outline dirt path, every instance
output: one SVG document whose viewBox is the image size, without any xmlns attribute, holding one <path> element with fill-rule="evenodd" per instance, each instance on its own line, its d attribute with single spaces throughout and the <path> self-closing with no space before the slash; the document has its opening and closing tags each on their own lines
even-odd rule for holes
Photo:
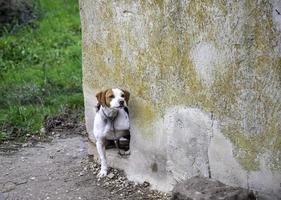
<svg viewBox="0 0 281 200">
<path fill-rule="evenodd" d="M 56 138 L 50 143 L 40 143 L 33 147 L 23 148 L 18 152 L 9 155 L 5 153 L 0 155 L 0 200 L 4 199 L 13 200 L 23 200 L 60 199 L 64 200 L 73 199 L 91 199 L 95 200 L 116 199 L 167 199 L 168 197 L 163 194 L 148 189 L 146 185 L 133 185 L 128 180 L 123 188 L 124 183 L 119 188 L 117 192 L 114 189 L 113 183 L 118 183 L 124 181 L 125 177 L 117 178 L 121 172 L 114 170 L 114 177 L 107 178 L 103 180 L 98 180 L 94 172 L 98 170 L 98 164 L 88 162 L 86 147 L 86 137 L 76 136 L 75 137 L 63 139 Z M 124 192 L 127 186 L 130 190 Z"/>
</svg>

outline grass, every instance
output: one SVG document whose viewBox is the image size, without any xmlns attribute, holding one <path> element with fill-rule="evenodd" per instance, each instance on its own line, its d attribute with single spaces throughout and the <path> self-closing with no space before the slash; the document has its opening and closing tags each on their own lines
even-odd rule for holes
<svg viewBox="0 0 281 200">
<path fill-rule="evenodd" d="M 53 115 L 65 108 L 83 108 L 82 86 L 81 79 L 82 74 L 81 65 L 81 37 L 78 0 L 58 0 L 54 1 L 44 0 L 37 0 L 40 9 L 41 17 L 36 23 L 35 29 L 29 26 L 23 27 L 16 33 L 5 33 L 0 39 L 0 141 L 24 136 L 27 134 L 39 134 L 42 127 L 45 117 Z"/>
</svg>

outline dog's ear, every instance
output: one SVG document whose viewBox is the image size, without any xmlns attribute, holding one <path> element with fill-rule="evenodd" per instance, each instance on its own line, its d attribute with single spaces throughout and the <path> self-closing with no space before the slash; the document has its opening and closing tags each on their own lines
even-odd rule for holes
<svg viewBox="0 0 281 200">
<path fill-rule="evenodd" d="M 128 102 L 130 97 L 130 93 L 127 91 L 122 89 L 122 90 L 124 93 L 124 97 L 127 104 L 128 106 Z"/>
<path fill-rule="evenodd" d="M 97 99 L 99 104 L 103 106 L 104 108 L 106 105 L 106 98 L 105 97 L 106 91 L 102 91 L 98 93 L 97 92 L 96 97 Z"/>
</svg>

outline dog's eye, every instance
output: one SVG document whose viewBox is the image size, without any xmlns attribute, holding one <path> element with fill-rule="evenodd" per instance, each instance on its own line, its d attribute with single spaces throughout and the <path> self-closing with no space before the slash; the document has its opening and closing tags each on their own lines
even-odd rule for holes
<svg viewBox="0 0 281 200">
<path fill-rule="evenodd" d="M 124 98 L 124 94 L 122 94 L 121 97 Z"/>
<path fill-rule="evenodd" d="M 114 98 L 114 95 L 110 95 L 109 98 Z"/>
</svg>

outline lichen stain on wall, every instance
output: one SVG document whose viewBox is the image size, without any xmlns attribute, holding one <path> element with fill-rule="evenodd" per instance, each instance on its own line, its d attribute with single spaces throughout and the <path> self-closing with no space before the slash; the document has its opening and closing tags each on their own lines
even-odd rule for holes
<svg viewBox="0 0 281 200">
<path fill-rule="evenodd" d="M 276 49 L 280 35 L 272 18 L 272 5 L 265 1 L 247 1 L 243 2 L 211 1 L 176 1 L 178 3 L 158 1 L 127 2 L 123 1 L 105 1 L 95 8 L 96 15 L 94 19 L 98 21 L 93 29 L 94 33 L 84 36 L 84 58 L 88 63 L 84 64 L 84 87 L 104 89 L 108 87 L 116 86 L 129 89 L 132 94 L 131 107 L 134 119 L 138 126 L 143 128 L 143 135 L 158 134 L 150 128 L 154 121 L 161 117 L 169 107 L 176 105 L 195 107 L 214 114 L 214 118 L 220 121 L 223 133 L 235 145 L 235 155 L 241 165 L 247 170 L 259 170 L 259 156 L 266 152 L 272 152 L 267 164 L 274 170 L 281 170 L 281 136 L 280 72 L 281 60 Z"/>
</svg>

